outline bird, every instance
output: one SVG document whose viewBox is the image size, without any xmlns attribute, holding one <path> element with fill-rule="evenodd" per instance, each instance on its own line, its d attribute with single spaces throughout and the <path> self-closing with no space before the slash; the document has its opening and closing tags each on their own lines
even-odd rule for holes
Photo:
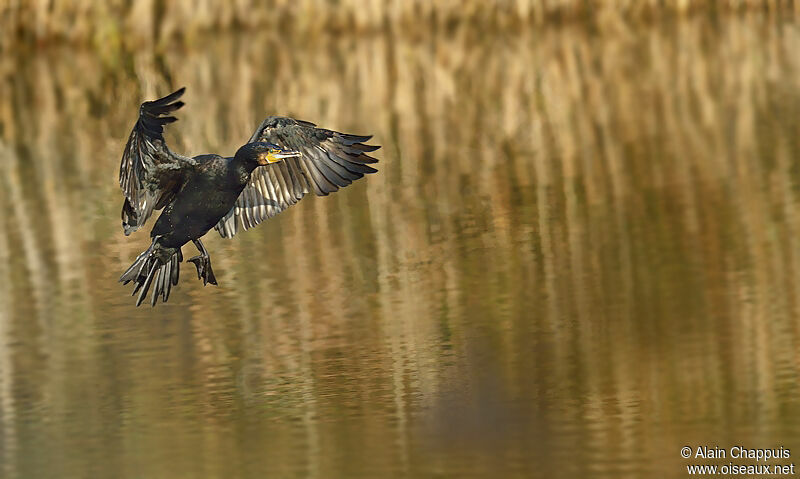
<svg viewBox="0 0 800 479">
<path fill-rule="evenodd" d="M 370 165 L 379 161 L 367 154 L 381 147 L 365 144 L 372 136 L 353 135 L 317 127 L 314 123 L 283 116 L 270 116 L 263 120 L 246 143 L 228 158 L 214 153 L 190 157 L 171 151 L 163 136 L 164 126 L 178 120 L 171 114 L 185 105 L 180 99 L 185 91 L 183 87 L 163 97 L 140 105 L 138 117 L 125 146 L 120 165 L 119 181 L 124 197 L 121 215 L 123 231 L 126 236 L 142 227 L 155 210 L 162 210 L 150 233 L 151 244 L 119 278 L 124 285 L 133 282 L 137 308 L 145 300 L 151 288 L 150 305 L 155 306 L 159 295 L 164 303 L 168 300 L 172 287 L 178 284 L 183 245 L 191 241 L 200 253 L 187 260 L 196 266 L 198 277 L 203 283 L 217 285 L 210 257 L 200 238 L 213 228 L 224 238 L 231 238 L 238 233 L 251 228 L 287 209 L 312 192 L 319 196 L 326 196 L 377 170 Z"/>
</svg>

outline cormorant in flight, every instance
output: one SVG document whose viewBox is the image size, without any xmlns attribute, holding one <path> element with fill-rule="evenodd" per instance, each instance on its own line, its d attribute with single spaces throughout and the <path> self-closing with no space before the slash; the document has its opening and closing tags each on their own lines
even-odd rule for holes
<svg viewBox="0 0 800 479">
<path fill-rule="evenodd" d="M 248 141 L 231 158 L 209 153 L 189 158 L 168 149 L 162 134 L 164 125 L 176 121 L 175 117 L 166 115 L 184 106 L 179 100 L 186 88 L 182 88 L 158 100 L 145 102 L 140 106 L 138 119 L 130 135 L 121 161 L 119 182 L 125 197 L 122 210 L 122 223 L 126 236 L 140 228 L 155 210 L 163 209 L 151 232 L 152 242 L 119 279 L 125 284 L 134 281 L 138 307 L 152 286 L 151 305 L 155 305 L 159 295 L 167 302 L 172 286 L 177 284 L 182 256 L 181 247 L 191 240 L 201 253 L 191 259 L 203 284 L 217 284 L 211 265 L 209 254 L 199 239 L 213 227 L 223 238 L 231 238 L 238 232 L 253 227 L 296 203 L 309 191 L 325 196 L 376 170 L 367 165 L 378 161 L 366 154 L 380 147 L 363 144 L 372 136 L 357 136 L 319 128 L 312 123 L 285 117 L 270 116 L 262 122 Z"/>
</svg>

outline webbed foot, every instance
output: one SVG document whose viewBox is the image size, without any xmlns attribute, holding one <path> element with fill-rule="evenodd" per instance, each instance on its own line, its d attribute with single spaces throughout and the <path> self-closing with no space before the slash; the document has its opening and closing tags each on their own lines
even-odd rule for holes
<svg viewBox="0 0 800 479">
<path fill-rule="evenodd" d="M 202 279 L 204 285 L 209 284 L 218 285 L 212 269 L 209 255 L 199 255 L 188 259 L 188 261 L 194 263 L 197 269 L 198 279 Z"/>
</svg>

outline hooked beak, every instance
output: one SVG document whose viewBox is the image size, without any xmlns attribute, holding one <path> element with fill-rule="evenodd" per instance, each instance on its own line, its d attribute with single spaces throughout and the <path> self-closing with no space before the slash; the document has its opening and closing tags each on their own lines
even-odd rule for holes
<svg viewBox="0 0 800 479">
<path fill-rule="evenodd" d="M 287 158 L 299 157 L 301 156 L 300 152 L 296 151 L 288 150 L 284 150 L 278 153 L 272 154 L 270 156 L 278 161 Z"/>
<path fill-rule="evenodd" d="M 289 150 L 284 150 L 277 152 L 272 152 L 259 156 L 259 165 L 266 165 L 279 162 L 282 160 L 287 158 L 298 157 L 301 155 L 300 152 Z"/>
</svg>

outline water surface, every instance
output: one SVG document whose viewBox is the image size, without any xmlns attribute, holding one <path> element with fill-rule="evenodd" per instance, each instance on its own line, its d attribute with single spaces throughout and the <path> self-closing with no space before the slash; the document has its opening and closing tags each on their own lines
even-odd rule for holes
<svg viewBox="0 0 800 479">
<path fill-rule="evenodd" d="M 751 15 L 651 24 L 564 25 L 537 31 L 487 32 L 465 29 L 426 35 L 281 39 L 266 33 L 227 34 L 159 51 L 92 51 L 56 46 L 4 56 L 0 63 L 0 476 L 9 478 L 354 477 L 685 477 L 682 445 L 787 447 L 800 453 L 800 215 L 800 28 L 792 21 Z M 176 151 L 233 153 L 267 114 L 289 114 L 338 130 L 375 134 L 381 171 L 327 198 L 309 198 L 257 228 L 225 241 L 212 232 L 205 238 L 220 285 L 202 287 L 187 264 L 169 303 L 135 309 L 129 290 L 115 281 L 149 241 L 145 231 L 125 238 L 119 223 L 118 161 L 139 104 L 185 84 L 187 104 L 166 137 Z"/>
</svg>

